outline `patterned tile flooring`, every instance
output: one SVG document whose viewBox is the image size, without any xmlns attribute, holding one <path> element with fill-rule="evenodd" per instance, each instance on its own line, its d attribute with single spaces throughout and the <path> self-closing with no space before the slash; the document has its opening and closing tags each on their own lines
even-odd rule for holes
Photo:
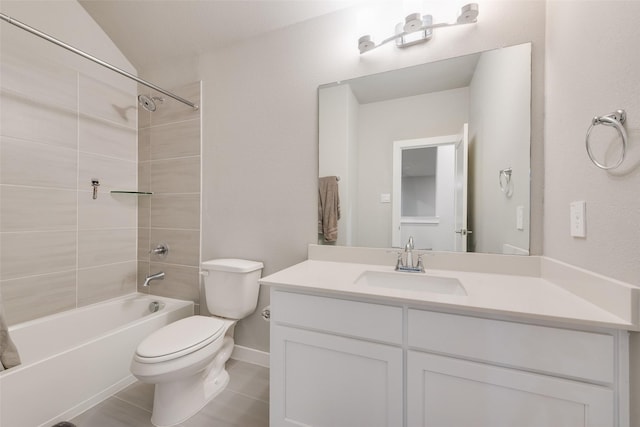
<svg viewBox="0 0 640 427">
<path fill-rule="evenodd" d="M 178 426 L 183 427 L 232 427 L 269 427 L 269 369 L 260 366 L 234 360 L 230 360 L 226 365 L 230 376 L 230 382 L 226 389 L 197 414 Z M 153 399 L 153 385 L 137 382 L 71 420 L 78 427 L 153 427 L 150 421 Z"/>
</svg>

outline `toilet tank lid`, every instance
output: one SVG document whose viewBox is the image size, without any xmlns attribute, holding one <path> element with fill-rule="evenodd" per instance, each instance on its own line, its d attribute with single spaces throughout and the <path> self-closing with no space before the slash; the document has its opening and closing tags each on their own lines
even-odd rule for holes
<svg viewBox="0 0 640 427">
<path fill-rule="evenodd" d="M 241 273 L 245 273 L 255 271 L 263 268 L 263 263 L 261 262 L 241 259 L 213 259 L 215 260 L 204 261 L 201 266 L 203 270 L 221 271 Z"/>
</svg>

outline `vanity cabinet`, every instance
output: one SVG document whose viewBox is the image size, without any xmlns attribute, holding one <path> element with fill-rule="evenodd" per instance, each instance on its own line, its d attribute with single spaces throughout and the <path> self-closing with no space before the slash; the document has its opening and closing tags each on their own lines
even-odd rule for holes
<svg viewBox="0 0 640 427">
<path fill-rule="evenodd" d="M 544 427 L 624 427 L 628 424 L 628 333 L 611 330 L 585 331 L 430 311 L 403 304 L 396 305 L 366 302 L 272 289 L 270 426 L 353 426 Z"/>
<path fill-rule="evenodd" d="M 616 383 L 616 338 L 613 334 L 587 332 L 478 318 L 420 310 L 408 309 L 407 393 L 407 426 L 451 426 L 532 427 L 536 426 L 593 427 L 618 425 L 615 408 L 616 394 L 612 385 Z"/>
<path fill-rule="evenodd" d="M 401 308 L 283 292 L 272 292 L 270 398 L 270 426 L 403 426 L 403 383 L 402 312 Z"/>
</svg>

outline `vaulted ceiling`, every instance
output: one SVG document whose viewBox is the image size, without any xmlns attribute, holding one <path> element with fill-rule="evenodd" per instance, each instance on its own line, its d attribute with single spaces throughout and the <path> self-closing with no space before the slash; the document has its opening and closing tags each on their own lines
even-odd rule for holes
<svg viewBox="0 0 640 427">
<path fill-rule="evenodd" d="M 344 0 L 259 0 L 249 1 L 239 0 L 231 1 L 209 0 L 79 0 L 79 2 L 103 29 L 133 65 L 139 68 L 145 65 L 187 55 L 194 55 L 222 47 L 348 7 L 356 2 Z"/>
</svg>

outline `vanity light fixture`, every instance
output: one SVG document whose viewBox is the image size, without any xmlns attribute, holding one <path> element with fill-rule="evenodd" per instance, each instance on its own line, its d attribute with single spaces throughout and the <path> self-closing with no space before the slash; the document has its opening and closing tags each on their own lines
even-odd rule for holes
<svg viewBox="0 0 640 427">
<path fill-rule="evenodd" d="M 433 17 L 430 15 L 422 15 L 419 13 L 413 13 L 407 16 L 404 23 L 398 23 L 395 28 L 395 34 L 383 40 L 377 44 L 372 40 L 370 35 L 363 35 L 358 41 L 358 47 L 361 54 L 383 45 L 391 41 L 395 40 L 397 47 L 402 48 L 429 41 L 432 37 L 433 29 L 436 28 L 476 23 L 479 12 L 478 4 L 474 3 L 470 3 L 462 7 L 461 12 L 455 23 L 443 23 L 433 24 Z"/>
</svg>

